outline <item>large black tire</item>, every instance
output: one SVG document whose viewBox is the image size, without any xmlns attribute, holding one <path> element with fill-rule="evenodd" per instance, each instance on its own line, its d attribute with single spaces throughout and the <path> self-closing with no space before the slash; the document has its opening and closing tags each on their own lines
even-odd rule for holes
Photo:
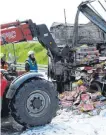
<svg viewBox="0 0 106 135">
<path fill-rule="evenodd" d="M 104 88 L 103 85 L 103 84 L 99 82 L 95 81 L 93 81 L 90 86 L 89 92 L 97 92 L 98 91 L 102 93 L 102 95 L 106 97 L 106 85 L 105 83 Z M 102 91 L 102 86 L 103 88 L 103 89 Z"/>
<path fill-rule="evenodd" d="M 90 86 L 89 92 L 90 91 L 91 92 L 95 92 L 99 91 L 102 92 L 102 84 L 98 82 L 94 81 L 93 81 Z"/>
<path fill-rule="evenodd" d="M 3 98 L 2 104 L 1 117 L 8 117 L 9 115 L 9 111 L 10 111 L 8 106 L 9 104 L 8 105 L 9 101 L 9 100 L 5 98 Z"/>
<path fill-rule="evenodd" d="M 9 115 L 10 110 L 8 106 L 9 106 L 9 99 L 6 98 L 6 94 L 8 90 L 8 87 L 7 87 L 3 96 L 2 103 L 1 116 L 2 117 L 8 117 Z"/>
<path fill-rule="evenodd" d="M 52 118 L 56 116 L 56 112 L 58 108 L 58 96 L 57 92 L 54 88 L 53 84 L 45 80 L 36 80 L 32 79 L 34 80 L 30 80 L 25 83 L 19 88 L 11 102 L 10 106 L 11 108 L 11 113 L 15 120 L 20 124 L 26 127 L 41 126 L 47 124 L 51 122 Z"/>
</svg>

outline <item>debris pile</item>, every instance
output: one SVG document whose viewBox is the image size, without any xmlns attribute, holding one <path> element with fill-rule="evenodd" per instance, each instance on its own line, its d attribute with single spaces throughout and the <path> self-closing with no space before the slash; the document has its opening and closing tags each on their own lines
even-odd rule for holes
<svg viewBox="0 0 106 135">
<path fill-rule="evenodd" d="M 90 113 L 88 114 L 94 113 L 94 109 L 96 111 L 100 111 L 100 110 L 104 108 L 102 107 L 106 107 L 106 97 L 102 96 L 101 92 L 97 92 L 93 93 L 88 92 L 87 88 L 85 86 L 81 85 L 80 87 L 77 87 L 77 89 L 72 91 L 66 91 L 59 95 L 60 103 L 61 108 L 69 108 L 73 111 L 74 110 L 78 110 L 79 113 L 84 112 Z"/>
<path fill-rule="evenodd" d="M 102 109 L 106 108 L 106 73 L 106 58 L 100 58 L 99 56 L 99 59 L 100 63 L 93 66 L 88 66 L 81 68 L 80 69 L 76 74 L 76 82 L 73 82 L 72 85 L 72 91 L 66 91 L 59 95 L 60 103 L 60 107 L 63 108 L 70 108 L 73 112 L 73 110 L 77 110 L 78 113 L 85 112 L 91 114 L 89 115 L 94 115 L 100 113 L 101 109 Z"/>
<path fill-rule="evenodd" d="M 88 47 L 87 45 L 83 45 L 79 47 L 78 47 L 76 51 L 76 62 L 78 62 L 80 64 L 88 64 L 92 61 L 94 63 L 99 61 L 99 49 L 98 51 L 96 47 Z"/>
</svg>

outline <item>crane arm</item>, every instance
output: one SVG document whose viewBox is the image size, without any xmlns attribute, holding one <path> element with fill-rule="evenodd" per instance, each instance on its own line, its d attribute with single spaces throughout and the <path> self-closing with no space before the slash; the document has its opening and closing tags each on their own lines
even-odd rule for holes
<svg viewBox="0 0 106 135">
<path fill-rule="evenodd" d="M 33 20 L 28 20 L 26 21 L 20 22 L 18 21 L 11 23 L 1 25 L 1 42 L 2 46 L 5 42 L 3 41 L 6 41 L 8 43 L 18 42 L 25 41 L 30 41 L 34 39 L 35 38 L 39 39 L 38 40 L 41 44 L 43 46 L 48 50 L 50 50 L 53 56 L 58 56 L 60 55 L 59 50 L 59 49 L 56 44 L 53 38 L 46 25 L 45 24 L 37 25 L 36 24 L 31 21 Z"/>
</svg>

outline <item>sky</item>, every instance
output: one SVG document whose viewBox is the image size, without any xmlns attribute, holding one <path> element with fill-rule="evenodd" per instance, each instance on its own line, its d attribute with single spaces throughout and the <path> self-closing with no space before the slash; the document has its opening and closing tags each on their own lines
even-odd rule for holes
<svg viewBox="0 0 106 135">
<path fill-rule="evenodd" d="M 0 0 L 0 24 L 8 23 L 9 22 L 13 22 L 17 20 L 23 21 L 27 19 L 32 19 L 36 24 L 40 24 L 44 23 L 49 27 L 51 26 L 53 22 L 60 22 L 64 23 L 64 8 L 66 11 L 66 15 L 68 24 L 69 23 L 74 23 L 74 21 L 78 5 L 83 1 L 81 0 Z M 80 23 L 87 23 L 88 21 L 85 16 L 81 16 L 80 19 Z M 95 7 L 99 7 L 95 4 L 94 5 Z M 104 5 L 106 8 L 106 3 L 104 2 L 105 5 Z M 102 14 L 104 15 L 103 11 Z M 100 0 L 103 1 L 105 0 Z M 106 15 L 106 12 L 105 13 Z"/>
</svg>

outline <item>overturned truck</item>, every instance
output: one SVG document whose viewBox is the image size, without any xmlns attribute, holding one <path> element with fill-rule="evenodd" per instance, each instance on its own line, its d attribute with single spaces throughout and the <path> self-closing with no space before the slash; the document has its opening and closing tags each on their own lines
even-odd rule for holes
<svg viewBox="0 0 106 135">
<path fill-rule="evenodd" d="M 106 34 L 98 27 L 91 22 L 89 22 L 85 24 L 78 24 L 78 44 L 92 44 L 90 45 L 95 44 L 95 45 L 98 44 L 104 44 L 104 42 L 106 39 Z M 55 41 L 58 46 L 61 46 L 66 44 L 66 38 L 68 43 L 70 46 L 72 43 L 73 36 L 74 24 L 67 23 L 67 25 L 64 23 L 54 22 L 50 28 L 50 30 Z"/>
<path fill-rule="evenodd" d="M 56 80 L 57 89 L 62 91 L 67 90 L 71 90 L 72 88 L 72 83 L 75 79 L 75 72 L 77 71 L 78 67 L 89 66 L 94 66 L 94 65 L 99 63 L 99 54 L 96 54 L 94 58 L 90 61 L 85 63 L 84 62 L 80 63 L 77 58 L 80 57 L 78 56 L 78 52 L 81 58 L 82 57 L 85 58 L 88 52 L 85 52 L 86 49 L 82 49 L 82 54 L 81 52 L 79 53 L 79 48 L 78 47 L 82 44 L 88 44 L 89 48 L 88 51 L 93 48 L 96 52 L 98 50 L 100 54 L 102 49 L 104 52 L 102 52 L 105 57 L 106 50 L 105 52 L 106 42 L 106 22 L 95 10 L 90 7 L 91 3 L 87 1 L 82 3 L 78 6 L 78 10 L 76 15 L 74 27 L 73 27 L 68 24 L 65 26 L 61 24 L 58 24 L 52 27 L 51 26 L 51 31 L 53 35 L 54 39 L 56 39 L 57 45 L 58 43 L 58 48 L 60 48 L 61 55 L 62 59 L 58 59 L 58 60 L 51 57 L 50 56 L 49 63 L 49 70 L 48 68 L 49 76 L 54 80 Z M 78 29 L 79 27 L 81 31 L 81 26 L 83 30 L 83 27 L 80 25 L 78 25 L 78 21 L 80 12 L 86 16 L 92 23 L 91 28 L 95 28 L 96 30 L 96 36 L 94 32 L 90 38 L 88 33 L 87 38 L 89 38 L 85 40 L 83 34 L 83 37 L 80 37 L 81 35 L 79 31 L 78 33 Z M 98 84 L 94 83 L 99 90 L 103 89 L 105 90 L 104 86 L 102 84 L 105 83 L 106 85 L 105 79 L 101 80 L 103 81 L 97 80 Z M 59 29 L 55 29 L 55 26 L 58 27 L 62 27 L 63 29 L 58 32 L 57 32 Z M 66 35 L 68 35 L 67 38 L 68 39 L 66 42 Z M 59 36 L 61 37 L 62 36 L 64 38 L 60 39 Z M 70 32 L 71 30 L 73 34 L 71 35 Z M 91 41 L 88 43 L 89 39 Z M 103 49 L 100 48 L 103 46 Z M 68 29 L 69 27 L 70 29 L 70 30 Z M 81 55 L 84 54 L 83 56 Z M 97 59 L 98 56 L 98 61 Z M 95 60 L 96 57 L 96 62 Z"/>
</svg>

